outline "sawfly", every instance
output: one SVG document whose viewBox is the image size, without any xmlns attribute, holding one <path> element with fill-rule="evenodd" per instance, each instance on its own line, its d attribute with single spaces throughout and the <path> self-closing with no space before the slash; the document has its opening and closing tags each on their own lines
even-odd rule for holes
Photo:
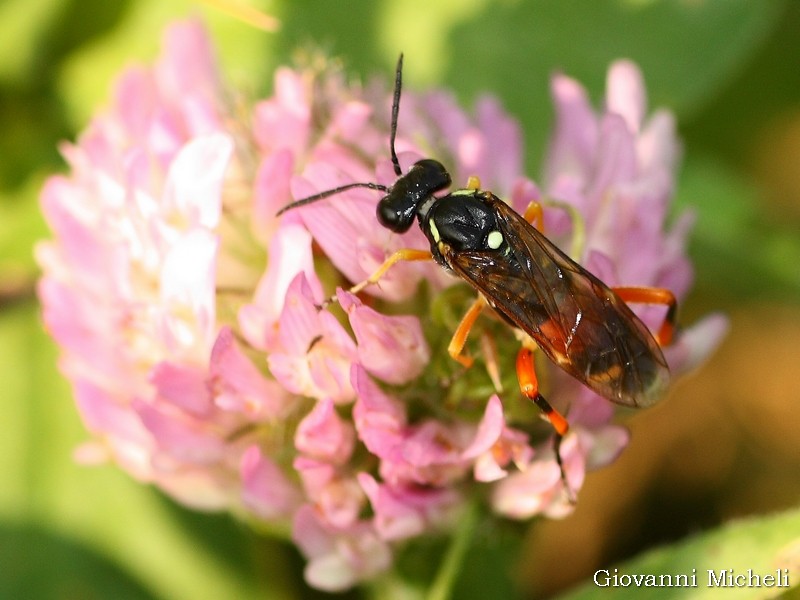
<svg viewBox="0 0 800 600">
<path fill-rule="evenodd" d="M 421 159 L 403 174 L 395 149 L 401 91 L 403 54 L 396 66 L 389 146 L 396 182 L 390 186 L 367 182 L 351 183 L 298 200 L 282 208 L 278 215 L 358 187 L 382 192 L 375 214 L 380 225 L 398 234 L 408 231 L 416 219 L 430 246 L 430 251 L 403 249 L 392 254 L 373 275 L 350 290 L 355 293 L 378 281 L 393 264 L 405 260 L 433 260 L 477 290 L 478 297 L 459 324 L 448 349 L 451 356 L 468 367 L 472 359 L 462 353 L 466 339 L 480 312 L 488 305 L 505 323 L 526 333 L 526 339 L 517 355 L 516 367 L 521 393 L 534 402 L 554 428 L 556 456 L 565 485 L 570 491 L 559 452 L 560 442 L 569 429 L 568 421 L 540 394 L 532 352 L 537 348 L 559 367 L 610 402 L 629 407 L 649 407 L 661 397 L 669 382 L 669 369 L 660 347 L 670 342 L 675 326 L 677 303 L 670 290 L 648 287 L 609 287 L 559 249 L 534 224 L 542 222 L 542 206 L 533 202 L 522 216 L 490 191 L 480 189 L 478 178 L 470 178 L 466 188 L 443 193 L 452 185 L 451 177 L 441 162 L 433 159 Z M 626 303 L 666 304 L 667 310 L 662 327 L 652 334 Z"/>
</svg>

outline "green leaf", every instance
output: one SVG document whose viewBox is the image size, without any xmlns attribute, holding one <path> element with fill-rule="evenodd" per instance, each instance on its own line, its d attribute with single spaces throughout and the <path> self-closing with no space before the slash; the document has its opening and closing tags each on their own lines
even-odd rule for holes
<svg viewBox="0 0 800 600">
<path fill-rule="evenodd" d="M 371 598 L 387 598 L 387 589 L 394 587 L 392 598 L 424 598 L 428 600 L 445 600 L 449 598 L 461 600 L 485 600 L 490 597 L 511 600 L 522 596 L 514 576 L 521 552 L 523 530 L 519 524 L 491 517 L 473 503 L 460 517 L 454 531 L 442 537 L 421 536 L 410 541 L 396 556 L 395 576 L 378 580 L 369 587 Z"/>
<path fill-rule="evenodd" d="M 246 91 L 259 85 L 264 77 L 264 57 L 270 54 L 264 50 L 272 41 L 273 35 L 257 29 L 219 10 L 209 9 L 201 11 L 202 4 L 196 0 L 173 0 L 169 2 L 133 2 L 125 18 L 97 42 L 77 48 L 65 62 L 60 81 L 60 94 L 64 97 L 70 121 L 78 129 L 82 129 L 99 107 L 109 103 L 115 81 L 124 68 L 134 64 L 152 64 L 162 49 L 162 43 L 165 29 L 170 23 L 197 17 L 209 30 L 214 53 L 219 58 L 224 81 L 230 82 L 233 88 Z"/>
<path fill-rule="evenodd" d="M 491 3 L 475 16 L 449 32 L 449 66 L 447 78 L 468 94 L 489 90 L 506 100 L 510 112 L 520 118 L 533 151 L 540 154 L 551 122 L 549 79 L 553 71 L 562 71 L 580 81 L 598 98 L 605 86 L 605 74 L 610 63 L 618 58 L 630 58 L 639 64 L 645 76 L 651 106 L 667 106 L 682 116 L 696 109 L 716 93 L 743 64 L 774 26 L 783 4 L 776 2 L 751 2 L 747 0 L 732 0 L 724 2 L 678 2 L 663 0 L 641 1 L 604 0 L 594 2 L 540 0 L 536 2 Z"/>
<path fill-rule="evenodd" d="M 19 83 L 30 69 L 39 44 L 49 21 L 49 16 L 55 13 L 64 4 L 63 0 L 5 0 L 0 6 L 0 26 L 2 30 L 0 37 L 0 85 L 6 86 L 10 83 Z"/>
<path fill-rule="evenodd" d="M 800 272 L 797 268 L 796 257 L 800 255 L 800 239 L 793 228 L 767 223 L 759 206 L 756 190 L 742 181 L 736 174 L 721 164 L 707 158 L 693 157 L 687 163 L 678 186 L 677 207 L 690 209 L 696 213 L 697 221 L 691 235 L 690 252 L 696 267 L 696 280 L 699 286 L 708 287 L 731 294 L 740 299 L 767 295 L 800 298 Z"/>
<path fill-rule="evenodd" d="M 512 523 L 498 519 L 484 519 L 476 533 L 475 538 L 466 555 L 453 591 L 452 598 L 462 600 L 482 600 L 490 598 L 502 598 L 508 600 L 522 597 L 522 593 L 514 577 L 515 571 L 520 568 L 519 559 L 521 552 L 523 528 L 517 523 Z"/>
<path fill-rule="evenodd" d="M 0 287 L 6 294 L 18 289 L 27 293 L 32 289 L 33 280 L 38 272 L 38 267 L 35 262 L 31 246 L 34 241 L 47 237 L 47 228 L 37 200 L 42 183 L 41 177 L 33 177 L 27 181 L 16 197 L 6 196 L 0 193 L 0 282 Z"/>
<path fill-rule="evenodd" d="M 677 544 L 657 549 L 616 567 L 617 574 L 690 575 L 696 573 L 697 587 L 659 589 L 659 597 L 690 597 L 694 599 L 773 597 L 789 588 L 736 586 L 723 588 L 710 584 L 709 570 L 714 570 L 714 577 L 718 579 L 723 568 L 747 576 L 749 572 L 763 576 L 781 574 L 786 576 L 795 593 L 800 590 L 797 586 L 800 575 L 800 508 L 782 514 L 734 522 L 717 530 L 706 533 Z M 594 598 L 639 598 L 648 592 L 653 595 L 653 588 L 619 587 L 600 587 L 591 582 L 563 596 L 563 600 L 586 600 Z M 611 575 L 615 574 L 614 567 L 608 569 Z"/>
<path fill-rule="evenodd" d="M 153 600 L 157 597 L 149 592 L 137 581 L 107 557 L 82 544 L 35 526 L 7 525 L 0 523 L 0 564 L 4 565 L 0 579 L 0 598 L 33 598 L 37 599 L 60 598 L 80 598 L 84 600 L 102 600 L 110 598 L 121 600 Z"/>
</svg>

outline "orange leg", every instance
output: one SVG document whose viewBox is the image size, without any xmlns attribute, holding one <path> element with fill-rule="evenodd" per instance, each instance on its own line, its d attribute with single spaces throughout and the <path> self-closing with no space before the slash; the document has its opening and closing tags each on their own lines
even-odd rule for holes
<svg viewBox="0 0 800 600">
<path fill-rule="evenodd" d="M 351 287 L 348 291 L 353 294 L 357 294 L 369 285 L 376 284 L 395 263 L 402 261 L 414 261 L 433 260 L 433 256 L 429 251 L 413 249 L 400 249 L 395 252 L 367 279 Z M 335 294 L 324 301 L 318 308 L 323 308 L 331 304 L 338 302 L 337 296 Z"/>
<path fill-rule="evenodd" d="M 428 250 L 406 249 L 400 249 L 393 253 L 369 278 L 354 286 L 349 291 L 355 295 L 369 285 L 376 284 L 395 263 L 402 261 L 414 261 L 433 260 L 432 254 Z"/>
<path fill-rule="evenodd" d="M 670 344 L 672 340 L 676 326 L 677 308 L 677 301 L 673 293 L 669 290 L 663 288 L 647 287 L 614 287 L 613 290 L 621 299 L 627 303 L 663 304 L 667 306 L 667 312 L 664 321 L 659 330 L 654 336 L 659 345 L 663 347 Z"/>
<path fill-rule="evenodd" d="M 528 398 L 533 401 L 560 436 L 565 435 L 569 429 L 569 425 L 566 419 L 548 403 L 538 390 L 538 380 L 535 371 L 533 352 L 528 348 L 522 347 L 518 354 L 516 364 L 517 374 L 521 392 Z"/>
<path fill-rule="evenodd" d="M 538 380 L 536 376 L 532 350 L 523 346 L 518 353 L 516 364 L 517 374 L 521 391 L 525 396 L 533 401 L 555 430 L 554 447 L 557 462 L 565 489 L 571 501 L 575 501 L 568 481 L 560 452 L 561 441 L 569 430 L 569 425 L 565 417 L 552 407 L 538 391 Z"/>
<path fill-rule="evenodd" d="M 462 319 L 453 336 L 448 347 L 448 352 L 452 358 L 456 360 L 464 366 L 468 368 L 472 366 L 473 362 L 472 358 L 462 353 L 467 338 L 472 327 L 486 304 L 482 295 L 479 295 L 470 307 Z"/>
<path fill-rule="evenodd" d="M 455 331 L 448 347 L 448 352 L 452 358 L 467 368 L 471 367 L 473 363 L 473 358 L 462 353 L 467 338 L 475 322 L 485 306 L 486 302 L 483 296 L 479 295 L 465 314 Z M 502 384 L 500 379 L 497 355 L 497 349 L 493 339 L 488 333 L 484 332 L 480 339 L 482 352 L 485 357 L 487 371 L 495 389 L 498 392 L 502 391 Z"/>
</svg>

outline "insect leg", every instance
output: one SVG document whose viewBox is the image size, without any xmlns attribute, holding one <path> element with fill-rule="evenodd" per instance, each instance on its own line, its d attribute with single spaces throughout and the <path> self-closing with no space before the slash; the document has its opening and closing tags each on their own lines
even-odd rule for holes
<svg viewBox="0 0 800 600">
<path fill-rule="evenodd" d="M 399 261 L 412 261 L 433 260 L 432 254 L 428 250 L 406 249 L 400 249 L 393 253 L 369 278 L 354 286 L 349 290 L 351 294 L 356 294 L 369 285 L 377 283 L 390 268 Z"/>
<path fill-rule="evenodd" d="M 662 304 L 668 306 L 667 311 L 664 321 L 659 330 L 654 336 L 659 345 L 663 347 L 670 344 L 672 340 L 676 325 L 677 309 L 677 301 L 673 293 L 669 290 L 663 288 L 649 287 L 615 287 L 611 289 L 626 303 Z"/>
<path fill-rule="evenodd" d="M 468 368 L 472 366 L 473 362 L 472 357 L 462 354 L 466 340 L 472 327 L 486 304 L 484 297 L 479 295 L 467 311 L 463 317 L 452 337 L 448 347 L 448 352 L 452 358 Z"/>
<path fill-rule="evenodd" d="M 547 402 L 547 400 L 538 392 L 538 380 L 535 371 L 533 353 L 529 348 L 522 347 L 518 354 L 516 364 L 517 374 L 521 391 L 525 396 L 533 401 L 540 410 L 545 418 L 549 421 L 559 436 L 563 436 L 569 431 L 569 425 L 566 419 Z"/>
<path fill-rule="evenodd" d="M 517 374 L 521 391 L 525 396 L 533 401 L 555 430 L 554 447 L 557 463 L 560 470 L 561 479 L 570 498 L 572 501 L 572 494 L 560 452 L 561 441 L 569 429 L 569 425 L 565 417 L 555 410 L 539 392 L 532 351 L 528 348 L 523 346 L 518 353 L 516 364 Z"/>
</svg>

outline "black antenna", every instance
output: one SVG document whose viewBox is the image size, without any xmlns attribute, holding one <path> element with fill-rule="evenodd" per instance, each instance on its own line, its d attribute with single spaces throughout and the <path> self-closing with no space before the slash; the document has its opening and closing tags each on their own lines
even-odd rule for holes
<svg viewBox="0 0 800 600">
<path fill-rule="evenodd" d="M 285 206 L 278 211 L 275 216 L 279 216 L 287 211 L 322 199 L 351 189 L 361 187 L 380 191 L 385 193 L 389 193 L 389 187 L 375 183 L 351 183 L 304 198 L 291 203 Z"/>
<path fill-rule="evenodd" d="M 400 177 L 402 173 L 395 149 L 395 142 L 398 120 L 400 96 L 401 96 L 403 57 L 402 52 L 399 57 L 396 69 L 395 84 L 391 116 L 390 146 L 391 158 L 394 168 L 395 174 Z"/>
<path fill-rule="evenodd" d="M 399 177 L 403 174 L 395 150 L 395 142 L 397 126 L 402 83 L 403 54 L 401 53 L 397 62 L 391 117 L 390 146 L 391 158 L 395 174 Z M 298 200 L 286 205 L 276 213 L 276 217 L 292 209 L 309 204 L 354 188 L 366 188 L 387 193 L 391 192 L 389 187 L 375 183 L 351 183 Z"/>
</svg>

